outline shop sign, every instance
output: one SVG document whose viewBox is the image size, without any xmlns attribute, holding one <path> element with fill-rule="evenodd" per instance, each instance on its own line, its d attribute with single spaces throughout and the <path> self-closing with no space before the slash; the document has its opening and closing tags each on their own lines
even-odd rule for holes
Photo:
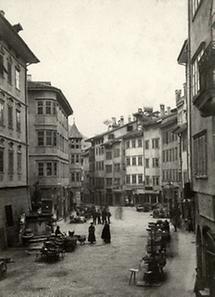
<svg viewBox="0 0 215 297">
<path fill-rule="evenodd" d="M 198 201 L 199 211 L 200 215 L 209 219 L 210 220 L 215 221 L 215 196 L 210 195 L 201 193 L 202 194 L 198 194 Z"/>
</svg>

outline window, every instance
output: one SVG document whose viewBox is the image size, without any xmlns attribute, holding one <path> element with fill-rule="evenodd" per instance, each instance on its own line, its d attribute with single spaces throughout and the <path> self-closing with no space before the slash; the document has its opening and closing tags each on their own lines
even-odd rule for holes
<svg viewBox="0 0 215 297">
<path fill-rule="evenodd" d="M 120 185 L 120 178 L 115 178 L 114 181 L 115 186 L 116 185 Z"/>
<path fill-rule="evenodd" d="M 145 178 L 145 185 L 149 185 L 150 183 L 150 177 L 146 175 Z"/>
<path fill-rule="evenodd" d="M 57 146 L 57 132 L 55 131 L 53 131 L 53 146 Z"/>
<path fill-rule="evenodd" d="M 80 158 L 79 154 L 76 154 L 76 163 L 79 163 L 80 159 Z"/>
<path fill-rule="evenodd" d="M 9 129 L 13 129 L 13 106 L 12 105 L 8 105 L 8 127 Z"/>
<path fill-rule="evenodd" d="M 159 167 L 159 159 L 158 158 L 154 158 L 152 159 L 153 163 L 153 167 L 155 168 Z"/>
<path fill-rule="evenodd" d="M 136 146 L 136 139 L 133 139 L 132 142 L 132 148 L 135 148 Z"/>
<path fill-rule="evenodd" d="M 159 138 L 155 138 L 153 139 L 152 140 L 152 148 L 154 149 L 158 149 L 159 147 Z"/>
<path fill-rule="evenodd" d="M 21 152 L 17 152 L 17 172 L 20 174 L 22 171 L 22 156 Z"/>
<path fill-rule="evenodd" d="M 126 147 L 127 149 L 130 148 L 130 141 L 128 141 L 130 140 L 126 141 Z"/>
<path fill-rule="evenodd" d="M 74 182 L 75 182 L 75 173 L 73 171 L 71 174 L 71 181 Z"/>
<path fill-rule="evenodd" d="M 47 176 L 51 176 L 52 174 L 52 163 L 51 162 L 47 162 L 46 165 L 46 174 Z"/>
<path fill-rule="evenodd" d="M 130 184 L 130 175 L 126 175 L 126 184 Z"/>
<path fill-rule="evenodd" d="M 56 102 L 53 102 L 53 114 L 56 114 L 57 105 Z"/>
<path fill-rule="evenodd" d="M 163 150 L 162 153 L 162 161 L 165 162 L 165 150 Z"/>
<path fill-rule="evenodd" d="M 14 226 L 14 221 L 13 216 L 12 205 L 6 205 L 5 208 L 6 221 L 6 225 L 9 227 Z"/>
<path fill-rule="evenodd" d="M 142 174 L 138 174 L 138 184 L 142 184 L 143 182 L 143 175 Z"/>
<path fill-rule="evenodd" d="M 52 145 L 52 130 L 46 130 L 46 145 Z"/>
<path fill-rule="evenodd" d="M 134 174 L 132 174 L 132 184 L 136 184 L 137 180 L 136 179 L 137 176 Z"/>
<path fill-rule="evenodd" d="M 40 176 L 44 176 L 44 163 L 40 162 L 38 164 L 38 175 Z"/>
<path fill-rule="evenodd" d="M 51 114 L 51 101 L 46 101 L 45 105 L 46 107 L 46 114 Z"/>
<path fill-rule="evenodd" d="M 39 100 L 41 101 L 37 101 L 37 114 L 43 114 L 43 101 Z"/>
<path fill-rule="evenodd" d="M 176 146 L 175 151 L 175 160 L 178 160 L 178 148 Z"/>
<path fill-rule="evenodd" d="M 111 160 L 112 158 L 112 153 L 113 152 L 109 151 L 107 152 L 106 153 L 106 160 Z"/>
<path fill-rule="evenodd" d="M 142 159 L 143 161 L 142 156 L 138 156 L 138 165 L 141 166 L 143 165 Z"/>
<path fill-rule="evenodd" d="M 53 175 L 56 176 L 57 176 L 57 162 L 53 162 Z"/>
<path fill-rule="evenodd" d="M 105 166 L 106 170 L 106 173 L 111 173 L 112 171 L 112 165 L 107 165 Z"/>
<path fill-rule="evenodd" d="M 4 124 L 4 102 L 0 100 L 0 126 L 3 126 Z"/>
<path fill-rule="evenodd" d="M 159 176 L 153 176 L 153 186 L 159 186 Z"/>
<path fill-rule="evenodd" d="M 146 140 L 145 143 L 145 149 L 149 149 L 149 140 Z"/>
<path fill-rule="evenodd" d="M 142 139 L 138 139 L 138 147 L 142 147 Z"/>
<path fill-rule="evenodd" d="M 20 89 L 20 70 L 16 68 L 15 71 L 15 87 L 18 89 Z"/>
<path fill-rule="evenodd" d="M 145 160 L 145 167 L 148 168 L 149 168 L 149 159 L 147 157 Z"/>
<path fill-rule="evenodd" d="M 39 131 L 37 132 L 38 136 L 38 146 L 44 146 L 44 131 Z"/>
<path fill-rule="evenodd" d="M 194 136 L 194 174 L 196 178 L 207 177 L 207 133 L 205 130 L 200 133 Z"/>
<path fill-rule="evenodd" d="M 16 110 L 16 128 L 17 132 L 21 132 L 21 114 L 20 110 Z"/>
<path fill-rule="evenodd" d="M 4 171 L 4 149 L 0 149 L 0 173 L 3 173 Z"/>
<path fill-rule="evenodd" d="M 127 166 L 130 166 L 130 157 L 127 157 L 126 160 Z"/>
<path fill-rule="evenodd" d="M 203 0 L 192 0 L 192 16 L 194 17 L 195 14 L 202 1 Z"/>
<path fill-rule="evenodd" d="M 136 157 L 132 157 L 132 165 L 135 166 L 136 166 Z"/>
<path fill-rule="evenodd" d="M 13 174 L 14 170 L 14 152 L 11 150 L 9 150 L 8 153 L 8 172 L 9 174 Z"/>
<path fill-rule="evenodd" d="M 114 150 L 114 157 L 116 158 L 120 156 L 120 148 L 119 150 L 118 148 Z"/>
<path fill-rule="evenodd" d="M 108 186 L 112 186 L 112 178 L 106 178 L 106 185 Z"/>
<path fill-rule="evenodd" d="M 12 84 L 12 65 L 10 61 L 7 62 L 7 67 L 8 81 L 9 84 Z"/>
<path fill-rule="evenodd" d="M 204 50 L 202 48 L 199 53 L 197 55 L 194 61 L 193 60 L 192 69 L 192 96 L 196 96 L 198 93 L 200 89 L 200 78 L 198 64 L 203 54 Z"/>
<path fill-rule="evenodd" d="M 116 172 L 120 172 L 120 163 L 116 163 L 115 165 L 114 163 L 114 171 Z"/>
</svg>

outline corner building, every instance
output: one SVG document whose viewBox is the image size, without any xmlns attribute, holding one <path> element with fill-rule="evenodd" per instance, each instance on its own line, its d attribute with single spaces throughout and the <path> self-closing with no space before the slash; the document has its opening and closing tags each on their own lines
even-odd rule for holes
<svg viewBox="0 0 215 297">
<path fill-rule="evenodd" d="M 69 133 L 68 118 L 73 112 L 72 108 L 61 90 L 53 86 L 49 82 L 33 81 L 29 80 L 28 83 L 29 109 L 29 158 L 30 174 L 29 178 L 31 189 L 31 196 L 34 197 L 35 191 L 39 192 L 39 195 L 38 199 L 47 199 L 52 200 L 53 210 L 57 218 L 68 216 L 70 203 L 69 200 L 69 164 L 68 137 Z"/>
<path fill-rule="evenodd" d="M 27 65 L 39 62 L 39 61 L 25 43 L 18 33 L 22 28 L 20 24 L 12 26 L 5 17 L 3 11 L 0 14 L 0 33 L 1 37 L 0 44 L 0 249 L 14 244 L 18 239 L 19 228 L 18 223 L 20 216 L 23 212 L 28 212 L 31 206 L 30 203 L 28 188 L 28 146 L 27 123 L 27 113 L 28 105 L 26 91 L 26 81 Z"/>
</svg>

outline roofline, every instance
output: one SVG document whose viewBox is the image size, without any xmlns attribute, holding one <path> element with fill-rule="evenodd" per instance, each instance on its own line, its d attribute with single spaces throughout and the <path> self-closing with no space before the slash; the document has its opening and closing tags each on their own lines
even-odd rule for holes
<svg viewBox="0 0 215 297">
<path fill-rule="evenodd" d="M 117 127 L 112 130 L 105 132 L 101 134 L 96 135 L 93 137 L 89 137 L 91 138 L 86 139 L 86 142 L 89 142 L 94 139 L 99 138 L 100 138 L 115 131 L 120 129 L 121 128 L 122 128 L 129 125 L 130 124 L 132 124 L 138 121 L 132 121 L 130 122 L 125 124 L 121 126 Z"/>
<path fill-rule="evenodd" d="M 1 36 L 3 40 L 4 40 L 22 57 L 25 62 L 31 64 L 40 62 L 39 59 L 38 59 L 27 45 L 25 42 L 19 35 L 13 27 L 5 17 L 1 14 L 0 15 L 0 27 L 3 26 L 6 28 L 2 27 L 2 32 L 3 36 Z M 17 47 L 23 47 L 18 52 L 14 45 L 13 47 L 11 44 L 11 41 L 13 41 L 17 43 Z M 23 50 L 24 48 L 28 57 L 25 56 Z M 4 35 L 5 28 L 7 32 L 6 31 Z"/>
<path fill-rule="evenodd" d="M 29 83 L 28 86 L 28 90 L 31 91 L 40 91 L 47 90 L 56 92 L 63 100 L 66 105 L 67 109 L 68 107 L 69 112 L 67 114 L 68 116 L 73 114 L 73 110 L 68 101 L 61 90 L 60 89 L 50 85 L 47 85 L 43 84 L 45 85 L 35 86 L 29 86 Z M 34 83 L 34 81 L 31 82 Z"/>
<path fill-rule="evenodd" d="M 180 52 L 177 59 L 178 64 L 183 65 L 187 63 L 185 61 L 183 64 L 182 59 L 183 61 L 182 56 L 184 54 L 188 54 L 184 51 L 186 51 L 186 47 L 188 46 L 188 40 L 187 38 L 184 42 Z"/>
</svg>

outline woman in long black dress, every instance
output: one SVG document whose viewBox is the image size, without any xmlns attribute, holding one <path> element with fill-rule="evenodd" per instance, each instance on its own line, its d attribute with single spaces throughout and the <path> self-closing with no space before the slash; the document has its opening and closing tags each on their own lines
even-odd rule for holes
<svg viewBox="0 0 215 297">
<path fill-rule="evenodd" d="M 111 241 L 110 227 L 108 223 L 105 223 L 105 224 L 103 228 L 101 237 L 104 241 L 106 243 L 110 243 Z"/>
<path fill-rule="evenodd" d="M 90 225 L 88 230 L 89 234 L 88 235 L 88 240 L 92 245 L 95 241 L 96 242 L 95 232 L 95 228 L 92 222 L 91 225 Z"/>
</svg>

